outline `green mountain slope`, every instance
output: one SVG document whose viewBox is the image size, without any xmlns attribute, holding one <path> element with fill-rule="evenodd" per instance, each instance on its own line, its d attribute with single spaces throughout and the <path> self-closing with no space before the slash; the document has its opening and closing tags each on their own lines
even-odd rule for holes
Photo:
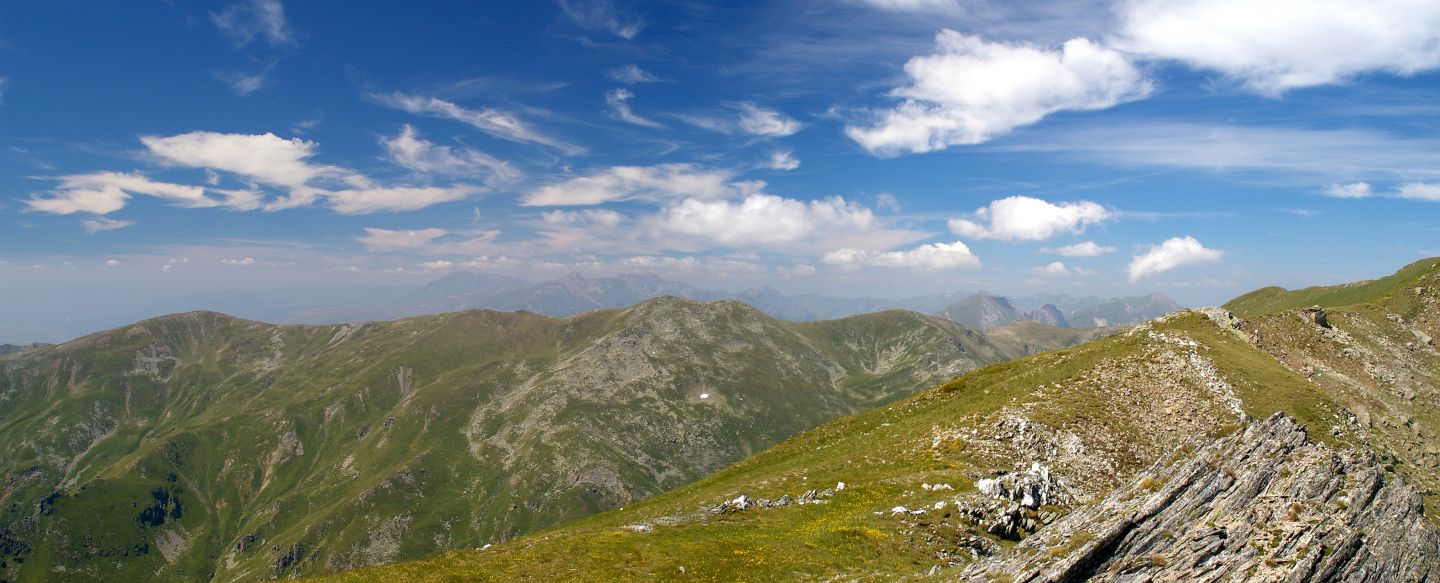
<svg viewBox="0 0 1440 583">
<path fill-rule="evenodd" d="M 736 302 L 699 303 L 663 297 L 629 308 L 555 319 L 524 313 L 475 311 L 359 325 L 275 326 L 202 312 L 165 317 L 0 359 L 0 578 L 11 580 L 246 580 L 334 571 L 500 541 L 679 487 L 827 420 L 880 405 L 976 367 L 1013 357 L 1007 349 L 951 322 L 903 311 L 802 324 L 783 323 Z"/>
<path fill-rule="evenodd" d="M 1440 264 L 1440 258 L 1428 258 L 1411 264 L 1392 275 L 1373 280 L 1334 286 L 1320 286 L 1291 291 L 1276 287 L 1268 287 L 1240 296 L 1223 306 L 1243 318 L 1316 305 L 1333 308 L 1380 301 L 1394 294 L 1405 286 L 1414 283 L 1417 277 L 1430 271 Z"/>
<path fill-rule="evenodd" d="M 1422 580 L 1440 577 L 1440 532 L 1436 528 L 1434 464 L 1440 457 L 1434 415 L 1440 408 L 1440 355 L 1430 340 L 1440 331 L 1440 268 L 1406 272 L 1394 289 L 1409 290 L 1320 318 L 1289 308 L 1240 321 L 1224 310 L 1180 313 L 1101 340 L 981 369 L 888 406 L 824 424 L 688 486 L 642 502 L 495 546 L 328 577 L 337 581 L 682 580 L 887 580 L 929 574 L 974 581 L 1066 581 L 1087 579 L 1183 580 L 1209 572 L 1235 580 Z"/>
</svg>

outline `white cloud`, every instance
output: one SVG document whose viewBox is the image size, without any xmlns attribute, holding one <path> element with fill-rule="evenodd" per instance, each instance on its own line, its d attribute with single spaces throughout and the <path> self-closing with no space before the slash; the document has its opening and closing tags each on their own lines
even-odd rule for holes
<svg viewBox="0 0 1440 583">
<path fill-rule="evenodd" d="M 1052 152 L 1076 154 L 1082 159 L 1126 166 L 1147 166 L 1229 171 L 1259 171 L 1288 174 L 1305 184 L 1314 184 L 1317 178 L 1345 181 L 1379 174 L 1418 178 L 1440 175 L 1440 140 L 1420 137 L 1402 137 L 1368 129 L 1313 130 L 1284 127 L 1253 127 L 1177 122 L 1135 122 L 1122 124 L 1093 124 L 1075 129 L 1050 130 L 1012 141 L 1009 145 L 990 149 L 1007 152 Z"/>
<path fill-rule="evenodd" d="M 251 257 L 245 257 L 241 259 L 222 259 L 221 263 L 226 265 L 243 266 L 250 266 L 255 264 L 256 260 Z"/>
<path fill-rule="evenodd" d="M 894 213 L 899 212 L 902 208 L 898 198 L 890 193 L 881 193 L 876 198 L 875 206 L 878 209 Z"/>
<path fill-rule="evenodd" d="M 618 82 L 629 84 L 647 83 L 660 81 L 661 80 L 657 77 L 634 64 L 628 64 L 621 67 L 610 70 L 609 73 L 610 78 Z"/>
<path fill-rule="evenodd" d="M 777 273 L 783 277 L 806 277 L 815 275 L 819 270 L 812 265 L 802 263 L 789 267 L 782 267 L 777 269 Z"/>
<path fill-rule="evenodd" d="M 570 179 L 533 189 L 521 198 L 521 204 L 527 206 L 595 205 L 607 202 L 637 199 L 641 200 L 660 201 L 684 198 L 714 198 L 733 197 L 756 191 L 764 186 L 762 182 L 732 182 L 733 171 L 705 169 L 689 163 L 676 163 L 651 166 L 617 166 L 606 168 L 585 176 Z"/>
<path fill-rule="evenodd" d="M 421 174 L 447 176 L 480 177 L 489 182 L 506 182 L 520 178 L 520 172 L 506 162 L 474 149 L 466 147 L 458 148 L 439 145 L 421 138 L 413 126 L 405 124 L 397 136 L 380 139 L 389 159 L 396 164 Z"/>
<path fill-rule="evenodd" d="M 627 40 L 633 39 L 646 25 L 644 19 L 624 12 L 607 0 L 560 0 L 559 4 L 563 13 L 576 24 L 585 29 L 605 31 Z"/>
<path fill-rule="evenodd" d="M 99 188 L 59 190 L 47 196 L 31 195 L 30 199 L 24 201 L 29 210 L 61 215 L 66 215 L 82 212 L 101 215 L 120 210 L 124 207 L 130 196 L 116 186 L 104 186 Z"/>
<path fill-rule="evenodd" d="M 841 249 L 827 253 L 821 258 L 824 263 L 845 267 L 877 266 L 882 267 L 905 268 L 927 271 L 979 267 L 981 262 L 964 243 L 960 242 L 921 245 L 913 249 L 902 251 L 879 251 L 852 249 Z"/>
<path fill-rule="evenodd" d="M 749 102 L 745 102 L 738 105 L 741 111 L 740 122 L 740 128 L 747 133 L 758 136 L 769 137 L 783 137 L 795 134 L 803 127 L 799 122 L 775 110 L 766 108 Z"/>
<path fill-rule="evenodd" d="M 1406 76 L 1440 67 L 1440 3 L 1420 0 L 1133 0 L 1119 4 L 1121 31 L 1115 43 L 1124 50 L 1159 58 L 1178 60 L 1192 67 L 1218 72 L 1247 89 L 1264 95 L 1277 96 L 1292 89 L 1341 83 L 1367 72 L 1382 72 Z"/>
<path fill-rule="evenodd" d="M 847 135 L 873 154 L 885 156 L 933 151 L 956 145 L 978 144 L 1007 133 L 1017 127 L 1033 124 L 1056 112 L 1105 109 L 1150 95 L 1153 84 L 1122 54 L 1079 37 L 1066 42 L 1058 51 L 1029 45 L 995 42 L 945 29 L 936 37 L 937 53 L 911 58 L 904 67 L 912 83 L 891 92 L 905 101 L 882 114 L 872 127 L 846 126 Z"/>
<path fill-rule="evenodd" d="M 317 143 L 297 138 L 288 139 L 281 138 L 272 133 L 258 134 L 231 134 L 203 131 L 197 131 L 168 137 L 143 136 L 139 139 L 151 153 L 166 163 L 178 166 L 226 171 L 263 184 L 291 188 L 300 187 L 322 176 L 348 174 L 341 169 L 331 166 L 315 165 L 308 161 L 316 154 Z"/>
<path fill-rule="evenodd" d="M 1049 277 L 1066 277 L 1074 275 L 1088 275 L 1094 272 L 1081 268 L 1068 266 L 1059 261 L 1055 261 L 1043 266 L 1033 269 L 1032 272 L 1038 275 Z"/>
<path fill-rule="evenodd" d="M 761 245 L 794 242 L 831 231 L 848 232 L 868 231 L 876 226 L 875 216 L 868 208 L 834 197 L 806 202 L 757 192 L 740 201 L 688 199 L 663 209 L 655 219 L 657 226 L 664 232 L 698 238 L 722 245 L 756 244 Z"/>
<path fill-rule="evenodd" d="M 628 103 L 635 95 L 627 89 L 620 88 L 609 91 L 605 95 L 605 101 L 617 118 L 628 123 L 650 128 L 663 128 L 663 125 L 650 119 L 635 114 Z"/>
<path fill-rule="evenodd" d="M 420 266 L 425 269 L 430 270 L 447 270 L 453 267 L 454 263 L 448 260 L 434 260 L 421 263 Z"/>
<path fill-rule="evenodd" d="M 1440 202 L 1440 183 L 1412 183 L 1401 186 L 1398 192 L 1398 196 L 1405 199 L 1418 200 L 1434 202 Z"/>
<path fill-rule="evenodd" d="M 269 85 L 268 68 L 255 73 L 224 73 L 216 75 L 217 79 L 227 84 L 233 93 L 242 97 L 250 95 Z"/>
<path fill-rule="evenodd" d="M 121 210 L 133 194 L 141 194 L 166 200 L 188 208 L 214 207 L 222 203 L 206 197 L 203 188 L 199 187 L 154 181 L 142 175 L 130 173 L 106 172 L 64 176 L 55 190 L 44 194 L 33 194 L 25 203 L 31 211 L 65 215 L 81 212 L 102 215 Z"/>
<path fill-rule="evenodd" d="M 931 13 L 950 15 L 962 14 L 966 12 L 960 0 L 857 0 L 861 3 L 883 10 L 898 12 Z"/>
<path fill-rule="evenodd" d="M 1104 254 L 1112 253 L 1118 250 L 1116 247 L 1108 246 L 1101 246 L 1091 241 L 1086 241 L 1080 243 L 1064 246 L 1054 250 L 1046 249 L 1047 252 L 1052 251 L 1066 257 L 1095 257 Z"/>
<path fill-rule="evenodd" d="M 1332 184 L 1322 192 L 1327 196 L 1338 198 L 1346 198 L 1355 199 L 1371 197 L 1374 193 L 1371 185 L 1365 182 L 1343 183 Z"/>
<path fill-rule="evenodd" d="M 414 114 L 458 121 L 495 137 L 520 143 L 530 143 L 549 146 L 568 154 L 577 155 L 586 152 L 583 148 L 546 135 L 532 127 L 517 116 L 491 108 L 471 109 L 437 98 L 395 92 L 390 94 L 377 94 L 372 97 L 381 104 Z"/>
<path fill-rule="evenodd" d="M 1170 238 L 1159 245 L 1152 247 L 1143 253 L 1134 256 L 1128 268 L 1129 279 L 1133 283 L 1145 277 L 1162 273 L 1183 266 L 1216 262 L 1224 258 L 1225 252 L 1205 247 L 1192 236 Z"/>
<path fill-rule="evenodd" d="M 121 264 L 118 260 L 112 259 L 107 260 L 103 263 L 107 267 L 117 267 Z"/>
<path fill-rule="evenodd" d="M 967 219 L 951 219 L 948 224 L 951 231 L 960 236 L 982 239 L 993 239 L 1005 241 L 1028 240 L 1044 240 L 1063 233 L 1080 234 L 1088 225 L 1101 223 L 1113 219 L 1113 214 L 1101 205 L 1088 201 L 1053 203 L 1026 196 L 1012 196 L 991 202 L 989 206 L 980 208 L 974 213 L 975 221 Z"/>
<path fill-rule="evenodd" d="M 357 238 L 368 250 L 381 252 L 403 250 L 413 250 L 427 247 L 435 240 L 448 234 L 448 230 L 437 228 L 431 228 L 408 230 L 392 230 L 368 227 L 364 229 L 367 235 Z"/>
<path fill-rule="evenodd" d="M 220 12 L 211 14 L 211 20 L 220 30 L 228 36 L 237 47 L 246 46 L 258 38 L 273 46 L 286 46 L 294 43 L 294 35 L 285 18 L 283 6 L 279 0 L 243 0 L 229 6 Z"/>
<path fill-rule="evenodd" d="M 546 225 L 563 226 L 598 225 L 604 227 L 615 227 L 624 221 L 624 216 L 616 211 L 601 209 L 586 209 L 575 211 L 567 211 L 559 210 L 542 213 L 542 220 Z"/>
<path fill-rule="evenodd" d="M 438 204 L 461 200 L 481 192 L 480 188 L 468 185 L 444 186 L 406 186 L 361 188 L 333 191 L 325 193 L 335 211 L 342 214 L 365 214 L 379 212 L 400 212 L 417 210 Z"/>
<path fill-rule="evenodd" d="M 99 217 L 91 219 L 85 219 L 81 221 L 82 227 L 87 234 L 92 236 L 100 232 L 120 229 L 132 226 L 137 222 L 128 220 L 118 220 Z"/>
<path fill-rule="evenodd" d="M 776 170 L 789 171 L 800 168 L 800 161 L 793 157 L 793 152 L 789 150 L 778 150 L 771 153 L 770 157 L 767 163 L 768 168 Z"/>
</svg>

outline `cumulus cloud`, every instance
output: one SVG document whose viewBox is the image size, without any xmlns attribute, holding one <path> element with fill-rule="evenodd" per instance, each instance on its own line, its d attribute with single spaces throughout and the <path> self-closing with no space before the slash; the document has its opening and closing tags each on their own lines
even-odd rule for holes
<svg viewBox="0 0 1440 583">
<path fill-rule="evenodd" d="M 661 81 L 659 78 L 634 64 L 628 64 L 608 71 L 610 78 L 618 82 L 629 84 L 649 83 Z"/>
<path fill-rule="evenodd" d="M 143 136 L 139 139 L 152 155 L 169 165 L 225 171 L 239 175 L 246 179 L 269 185 L 293 188 L 302 186 L 318 177 L 346 173 L 337 167 L 312 164 L 309 160 L 316 155 L 318 146 L 315 142 L 298 138 L 284 139 L 272 133 L 258 134 L 232 134 L 203 131 L 196 131 L 172 136 Z"/>
<path fill-rule="evenodd" d="M 154 181 L 140 174 L 112 172 L 99 172 L 88 174 L 61 176 L 59 184 L 53 191 L 41 194 L 33 194 L 25 203 L 31 211 L 62 215 L 82 213 L 102 215 L 121 210 L 133 194 L 145 195 L 169 201 L 179 206 L 194 208 L 219 206 L 221 203 L 205 196 L 204 189 L 200 187 Z"/>
<path fill-rule="evenodd" d="M 1364 182 L 1354 182 L 1356 183 L 1332 184 L 1322 192 L 1327 196 L 1338 198 L 1346 198 L 1355 199 L 1371 197 L 1374 193 L 1371 185 Z"/>
<path fill-rule="evenodd" d="M 1017 127 L 1033 124 L 1056 112 L 1105 109 L 1150 95 L 1153 86 L 1125 55 L 1082 38 L 1068 40 L 1058 51 L 1026 44 L 995 42 L 945 29 L 936 37 L 936 53 L 911 58 L 904 67 L 911 84 L 891 92 L 903 102 L 880 115 L 874 126 L 846 126 L 847 135 L 874 155 L 887 156 L 934 151 L 955 145 L 978 144 L 1007 133 Z"/>
<path fill-rule="evenodd" d="M 635 114 L 629 104 L 629 100 L 635 96 L 632 92 L 623 88 L 608 91 L 605 95 L 605 100 L 613 115 L 622 121 L 632 124 L 650 128 L 661 128 L 665 126 L 655 121 Z"/>
<path fill-rule="evenodd" d="M 120 229 L 132 226 L 137 222 L 129 220 L 120 220 L 99 217 L 91 219 L 85 219 L 81 221 L 81 226 L 88 235 L 94 235 L 100 232 Z"/>
<path fill-rule="evenodd" d="M 1068 266 L 1059 261 L 1055 261 L 1043 266 L 1037 267 L 1031 271 L 1036 274 L 1047 277 L 1066 277 L 1074 275 L 1090 275 L 1092 271 L 1081 268 Z"/>
<path fill-rule="evenodd" d="M 238 47 L 242 47 L 260 39 L 272 46 L 285 46 L 295 43 L 295 36 L 286 19 L 283 6 L 279 0 L 243 0 L 230 5 L 221 11 L 210 15 L 214 25 Z"/>
<path fill-rule="evenodd" d="M 827 231 L 869 231 L 877 225 L 872 210 L 838 197 L 834 197 L 806 202 L 757 192 L 739 201 L 689 199 L 663 209 L 655 218 L 657 227 L 667 233 L 693 237 L 723 245 L 756 244 L 763 245 L 797 241 Z"/>
<path fill-rule="evenodd" d="M 1440 3 L 1408 0 L 1133 0 L 1119 4 L 1120 31 L 1115 44 L 1124 50 L 1157 58 L 1177 60 L 1190 66 L 1220 73 L 1248 90 L 1275 97 L 1293 89 L 1340 83 L 1367 72 L 1382 72 L 1406 76 L 1440 67 Z"/>
<path fill-rule="evenodd" d="M 420 264 L 421 267 L 428 270 L 447 270 L 453 267 L 454 263 L 448 260 L 432 260 Z"/>
<path fill-rule="evenodd" d="M 1092 241 L 1087 241 L 1060 247 L 1056 249 L 1045 249 L 1049 252 L 1053 252 L 1066 257 L 1095 257 L 1104 254 L 1112 253 L 1118 250 L 1116 247 L 1099 245 Z"/>
<path fill-rule="evenodd" d="M 926 271 L 979 267 L 981 262 L 964 243 L 960 242 L 927 244 L 905 251 L 882 251 L 851 249 L 841 249 L 827 253 L 821 258 L 824 263 L 851 268 L 869 266 L 904 268 Z"/>
<path fill-rule="evenodd" d="M 373 99 L 384 105 L 410 113 L 460 122 L 495 137 L 515 142 L 537 144 L 551 147 L 571 155 L 584 154 L 583 148 L 544 134 L 513 114 L 491 108 L 471 109 L 438 98 L 395 92 L 396 93 L 372 95 Z"/>
<path fill-rule="evenodd" d="M 800 168 L 800 161 L 793 157 L 793 152 L 789 150 L 778 150 L 771 153 L 770 157 L 766 165 L 770 169 L 786 171 L 794 170 Z"/>
<path fill-rule="evenodd" d="M 706 199 L 711 198 L 733 197 L 760 190 L 764 183 L 733 181 L 733 171 L 706 169 L 687 162 L 649 166 L 614 166 L 599 170 L 588 175 L 570 179 L 533 189 L 521 198 L 521 204 L 527 206 L 594 205 L 612 201 L 633 200 L 663 201 L 684 198 Z"/>
<path fill-rule="evenodd" d="M 749 102 L 745 102 L 738 105 L 741 111 L 740 122 L 740 128 L 748 134 L 765 137 L 783 137 L 795 134 L 801 129 L 802 125 L 797 121 L 775 110 L 766 108 Z"/>
<path fill-rule="evenodd" d="M 520 178 L 520 172 L 507 163 L 475 149 L 466 147 L 456 148 L 436 144 L 420 137 L 418 131 L 412 126 L 406 123 L 397 136 L 380 139 L 387 154 L 388 159 L 398 165 L 418 173 L 430 175 L 484 178 L 488 182 L 506 182 Z"/>
<path fill-rule="evenodd" d="M 1401 186 L 1397 194 L 1401 198 L 1434 202 L 1440 202 L 1440 184 L 1434 183 L 1412 183 Z"/>
<path fill-rule="evenodd" d="M 1225 252 L 1205 247 L 1192 236 L 1170 238 L 1162 243 L 1134 256 L 1128 268 L 1128 276 L 1132 283 L 1146 277 L 1166 272 L 1182 266 L 1217 262 L 1224 257 Z"/>
<path fill-rule="evenodd" d="M 222 259 L 221 263 L 226 265 L 241 266 L 250 266 L 255 264 L 256 260 L 251 257 L 245 257 L 241 259 Z"/>
<path fill-rule="evenodd" d="M 435 240 L 448 234 L 448 230 L 437 228 L 432 228 L 405 230 L 392 230 L 368 227 L 364 229 L 367 235 L 357 238 L 368 250 L 381 252 L 403 250 L 413 250 L 423 248 L 431 244 Z"/>
<path fill-rule="evenodd" d="M 104 266 L 113 268 L 114 267 L 118 267 L 121 263 L 117 260 L 113 259 L 110 259 L 104 262 Z"/>
<path fill-rule="evenodd" d="M 1026 196 L 1013 196 L 991 202 L 989 206 L 976 209 L 973 219 L 951 219 L 947 225 L 953 233 L 966 237 L 1007 241 L 1026 240 L 1045 240 L 1063 233 L 1079 234 L 1089 225 L 1101 223 L 1113 219 L 1113 213 L 1097 203 L 1086 201 L 1054 203 Z"/>
</svg>

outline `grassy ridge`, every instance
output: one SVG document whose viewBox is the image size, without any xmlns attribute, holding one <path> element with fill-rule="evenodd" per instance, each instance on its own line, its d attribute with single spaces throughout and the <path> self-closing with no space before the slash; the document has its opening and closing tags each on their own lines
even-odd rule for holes
<svg viewBox="0 0 1440 583">
<path fill-rule="evenodd" d="M 1267 287 L 1242 295 L 1223 306 L 1242 318 L 1250 318 L 1296 308 L 1318 305 L 1327 308 L 1338 308 L 1380 302 L 1395 295 L 1397 290 L 1440 265 L 1440 258 L 1428 258 L 1413 263 L 1393 274 L 1379 279 L 1333 286 L 1318 286 L 1292 291 L 1277 287 Z"/>
</svg>

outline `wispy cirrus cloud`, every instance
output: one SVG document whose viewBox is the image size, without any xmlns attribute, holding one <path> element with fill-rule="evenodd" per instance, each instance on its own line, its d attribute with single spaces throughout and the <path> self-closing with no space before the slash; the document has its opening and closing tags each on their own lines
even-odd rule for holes
<svg viewBox="0 0 1440 583">
<path fill-rule="evenodd" d="M 608 74 L 611 79 L 618 82 L 632 85 L 642 83 L 652 83 L 661 81 L 660 78 L 636 65 L 633 63 L 609 70 Z"/>
<path fill-rule="evenodd" d="M 242 0 L 229 5 L 223 9 L 210 15 L 212 23 L 238 47 L 243 47 L 257 41 L 262 41 L 272 46 L 286 46 L 296 43 L 296 36 L 285 15 L 283 4 L 278 0 Z"/>
<path fill-rule="evenodd" d="M 622 88 L 609 91 L 605 95 L 605 100 L 613 116 L 620 120 L 631 124 L 654 129 L 664 128 L 664 125 L 634 113 L 628 101 L 634 98 L 633 92 Z"/>
<path fill-rule="evenodd" d="M 382 138 L 381 143 L 389 160 L 400 166 L 424 175 L 477 178 L 492 184 L 506 183 L 520 178 L 522 173 L 507 162 L 494 157 L 473 148 L 440 145 L 422 138 L 413 126 L 405 124 L 396 136 Z"/>
<path fill-rule="evenodd" d="M 550 136 L 535 128 L 515 114 L 492 108 L 471 109 L 442 99 L 398 92 L 386 94 L 371 94 L 372 98 L 378 103 L 413 114 L 457 121 L 494 137 L 515 142 L 549 146 L 569 155 L 578 155 L 587 152 L 584 148 Z"/>
<path fill-rule="evenodd" d="M 101 217 L 81 220 L 81 225 L 87 235 L 94 235 L 101 232 L 122 229 L 135 225 L 137 221 L 112 219 Z"/>
<path fill-rule="evenodd" d="M 613 166 L 594 171 L 586 175 L 547 184 L 531 190 L 522 196 L 521 204 L 527 206 L 564 206 L 593 205 L 616 201 L 633 200 L 661 201 L 688 198 L 704 199 L 733 197 L 757 191 L 765 185 L 761 182 L 736 181 L 734 170 L 711 169 L 688 163 L 674 163 L 649 166 Z"/>
<path fill-rule="evenodd" d="M 559 6 L 563 14 L 573 23 L 587 30 L 606 32 L 626 40 L 631 40 L 643 30 L 647 24 L 644 19 L 618 6 L 610 0 L 559 0 Z"/>
<path fill-rule="evenodd" d="M 1318 179 L 1340 181 L 1381 177 L 1393 179 L 1419 179 L 1440 176 L 1440 139 L 1397 135 L 1374 129 L 1313 129 L 1300 127 L 1235 125 L 1138 119 L 1119 123 L 1091 124 L 1032 132 L 1022 138 L 984 146 L 989 151 L 1047 153 L 1119 166 L 1175 168 L 1222 172 L 1256 172 L 1287 177 L 1312 186 Z"/>
</svg>

